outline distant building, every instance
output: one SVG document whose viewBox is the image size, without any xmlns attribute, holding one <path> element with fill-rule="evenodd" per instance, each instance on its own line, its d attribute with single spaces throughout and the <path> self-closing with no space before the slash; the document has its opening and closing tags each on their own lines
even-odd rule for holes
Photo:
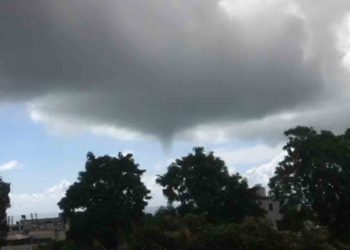
<svg viewBox="0 0 350 250">
<path fill-rule="evenodd" d="M 280 203 L 271 199 L 270 197 L 266 195 L 266 189 L 263 187 L 259 185 L 258 184 L 255 188 L 257 189 L 258 201 L 259 207 L 266 211 L 266 218 L 274 223 L 278 222 L 277 221 L 282 219 L 282 216 L 280 212 Z"/>
<path fill-rule="evenodd" d="M 61 217 L 51 218 L 42 218 L 38 219 L 36 215 L 35 216 L 31 215 L 31 219 L 27 219 L 25 215 L 22 215 L 20 220 L 13 225 L 13 219 L 9 219 L 9 230 L 6 241 L 6 246 L 1 247 L 1 250 L 32 250 L 37 249 L 38 246 L 47 244 L 52 241 L 58 241 L 65 240 L 66 236 L 66 232 L 68 229 L 68 224 L 65 223 Z"/>
</svg>

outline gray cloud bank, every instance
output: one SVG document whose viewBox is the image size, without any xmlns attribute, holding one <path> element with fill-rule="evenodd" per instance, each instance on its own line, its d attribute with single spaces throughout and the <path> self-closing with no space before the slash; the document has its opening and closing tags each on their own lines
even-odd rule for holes
<svg viewBox="0 0 350 250">
<path fill-rule="evenodd" d="M 252 138 L 259 133 L 270 137 L 272 127 L 277 129 L 271 136 L 278 134 L 286 127 L 302 122 L 312 125 L 319 124 L 342 129 L 348 126 L 347 118 L 342 116 L 349 110 L 347 94 L 347 73 L 342 61 L 346 52 L 346 38 L 338 36 L 347 30 L 344 21 L 350 7 L 349 1 L 320 1 L 230 0 L 216 1 L 180 0 L 176 1 L 146 0 L 64 0 L 60 1 L 28 0 L 1 0 L 0 8 L 0 101 L 27 101 L 44 122 L 52 123 L 73 121 L 96 126 L 111 126 L 158 137 L 166 143 L 176 135 L 193 136 L 199 126 L 206 126 L 211 131 L 219 130 L 227 136 Z M 335 117 L 334 125 L 318 114 L 331 105 L 337 107 L 338 100 L 344 111 Z M 284 123 L 279 127 L 280 119 L 274 119 L 281 116 Z M 291 113 L 288 119 L 282 118 Z"/>
</svg>

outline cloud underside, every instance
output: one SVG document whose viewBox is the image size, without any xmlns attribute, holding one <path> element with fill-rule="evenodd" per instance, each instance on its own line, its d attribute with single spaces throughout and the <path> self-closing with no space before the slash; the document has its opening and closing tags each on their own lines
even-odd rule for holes
<svg viewBox="0 0 350 250">
<path fill-rule="evenodd" d="M 3 163 L 4 164 L 0 164 L 0 172 L 13 170 L 21 167 L 22 165 L 16 160 L 11 160 L 11 161 Z"/>
<path fill-rule="evenodd" d="M 235 0 L 209 1 L 184 0 L 176 1 L 148 1 L 104 0 L 96 2 L 91 0 L 43 1 L 38 0 L 18 1 L 3 0 L 0 4 L 0 89 L 0 101 L 24 101 L 29 103 L 32 116 L 35 120 L 63 130 L 88 129 L 98 134 L 102 133 L 128 139 L 140 136 L 154 136 L 168 143 L 175 137 L 205 139 L 205 135 L 225 139 L 234 137 L 276 139 L 285 128 L 301 123 L 308 125 L 323 125 L 327 128 L 342 130 L 348 126 L 346 115 L 348 108 L 346 58 L 348 31 L 346 16 L 350 6 L 346 1 L 339 0 L 339 5 L 314 1 L 286 1 L 264 0 L 262 5 L 256 0 L 239 1 Z M 325 120 L 323 115 L 330 115 L 337 119 L 334 123 Z"/>
</svg>

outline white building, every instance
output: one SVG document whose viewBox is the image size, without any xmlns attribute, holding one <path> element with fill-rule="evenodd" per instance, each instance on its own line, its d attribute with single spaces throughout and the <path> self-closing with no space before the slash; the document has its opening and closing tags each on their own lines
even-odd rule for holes
<svg viewBox="0 0 350 250">
<path fill-rule="evenodd" d="M 266 195 L 266 189 L 263 187 L 258 185 L 257 187 L 256 185 L 257 190 L 257 194 L 259 198 L 258 201 L 259 207 L 266 211 L 266 218 L 271 221 L 275 224 L 277 221 L 282 219 L 282 216 L 280 212 L 280 206 L 279 202 L 275 201 L 273 201 L 270 197 Z"/>
<path fill-rule="evenodd" d="M 61 217 L 51 218 L 42 218 L 38 219 L 35 215 L 34 219 L 32 215 L 30 219 L 26 219 L 26 216 L 23 215 L 21 219 L 13 225 L 13 220 L 7 220 L 10 222 L 9 226 L 9 230 L 6 241 L 8 245 L 1 247 L 1 250 L 32 250 L 37 249 L 38 246 L 47 244 L 48 242 L 65 240 L 68 227 Z"/>
</svg>

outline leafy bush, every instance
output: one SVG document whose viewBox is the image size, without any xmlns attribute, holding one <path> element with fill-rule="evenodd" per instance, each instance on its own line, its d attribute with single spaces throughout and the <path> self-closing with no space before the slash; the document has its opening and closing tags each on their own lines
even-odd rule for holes
<svg viewBox="0 0 350 250">
<path fill-rule="evenodd" d="M 131 240 L 130 249 L 147 250 L 155 249 L 170 250 L 264 250 L 350 250 L 350 248 L 331 238 L 327 230 L 323 227 L 319 227 L 304 229 L 299 232 L 283 232 L 278 230 L 268 221 L 264 219 L 254 218 L 247 218 L 240 224 L 231 223 L 225 224 L 212 224 L 207 221 L 205 215 L 194 215 L 190 214 L 182 217 L 169 215 L 161 216 L 156 216 L 143 227 L 140 228 L 136 231 Z"/>
</svg>

